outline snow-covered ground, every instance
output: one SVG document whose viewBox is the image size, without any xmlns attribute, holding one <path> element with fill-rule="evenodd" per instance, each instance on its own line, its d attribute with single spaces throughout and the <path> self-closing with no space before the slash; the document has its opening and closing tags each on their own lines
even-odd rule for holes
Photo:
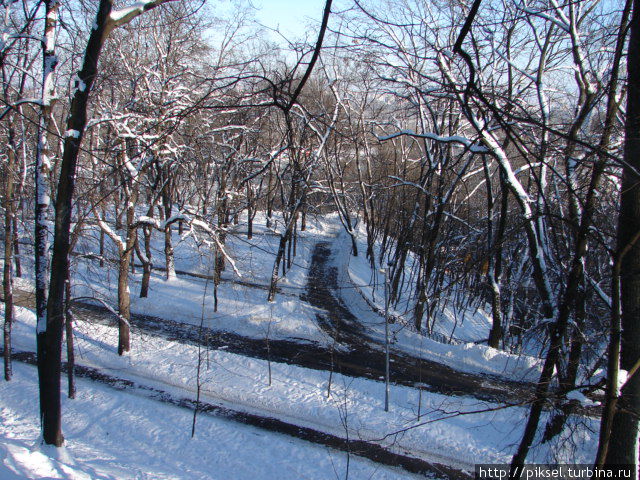
<svg viewBox="0 0 640 480">
<path fill-rule="evenodd" d="M 336 215 L 308 219 L 307 230 L 299 233 L 296 256 L 289 271 L 279 282 L 281 292 L 273 303 L 266 302 L 267 290 L 279 237 L 275 233 L 277 222 L 272 230 L 265 229 L 265 214 L 258 213 L 254 225 L 254 238 L 246 239 L 246 221 L 243 217 L 227 238 L 227 250 L 241 276 L 229 267 L 223 273 L 223 281 L 218 288 L 218 313 L 213 313 L 212 281 L 183 275 L 167 280 L 163 271 L 153 271 L 148 298 L 139 298 L 141 269 L 130 275 L 131 311 L 198 325 L 204 315 L 211 329 L 232 332 L 251 338 L 294 339 L 330 346 L 332 341 L 316 322 L 316 309 L 299 298 L 305 289 L 312 251 L 318 241 L 330 242 L 341 288 L 339 293 L 349 308 L 368 329 L 371 336 L 381 343 L 384 339 L 384 318 L 371 310 L 371 303 L 384 311 L 383 276 L 377 271 L 372 271 L 364 256 L 365 240 L 362 228 L 358 239 L 361 256 L 350 256 L 350 240 L 342 228 Z M 437 331 L 447 338 L 453 333 L 460 342 L 453 344 L 443 343 L 420 334 L 400 323 L 391 326 L 395 349 L 445 364 L 460 371 L 496 375 L 515 380 L 535 381 L 539 377 L 540 360 L 526 355 L 515 355 L 474 342 L 487 338 L 491 317 L 480 309 L 474 312 L 445 310 L 436 324 Z M 100 269 L 96 260 L 74 258 L 74 297 L 99 297 L 117 306 L 117 265 L 108 263 Z M 174 227 L 173 238 L 176 269 L 211 276 L 213 261 L 209 249 L 198 247 L 195 238 L 186 234 L 180 237 Z M 152 244 L 154 266 L 164 266 L 164 245 L 162 236 L 155 234 Z M 98 250 L 97 233 L 95 229 L 75 249 L 80 252 L 96 254 Z M 406 294 L 397 308 L 390 313 L 398 316 L 411 300 Z M 115 246 L 106 238 L 107 257 L 116 258 Z M 237 281 L 260 285 L 266 289 L 248 286 Z M 410 315 L 405 315 L 408 324 Z"/>
<path fill-rule="evenodd" d="M 499 405 L 464 397 L 451 398 L 443 395 L 419 391 L 410 387 L 392 386 L 390 412 L 384 412 L 384 383 L 334 374 L 331 395 L 327 397 L 328 373 L 285 364 L 272 363 L 272 385 L 267 384 L 269 367 L 266 361 L 249 358 L 218 350 L 204 351 L 199 353 L 203 368 L 201 379 L 203 401 L 250 413 L 268 416 L 342 437 L 357 438 L 382 444 L 401 453 L 471 471 L 475 463 L 507 463 L 520 436 L 527 410 L 520 407 L 503 408 Z M 92 367 L 116 377 L 130 380 L 181 396 L 195 398 L 198 348 L 149 335 L 140 334 L 133 340 L 131 353 L 121 358 L 116 354 L 117 328 L 78 322 L 76 338 L 77 360 L 79 364 Z M 15 325 L 14 346 L 16 350 L 35 351 L 35 321 L 33 313 L 25 309 L 18 309 L 18 320 Z M 560 451 L 573 460 L 588 463 L 593 456 L 594 438 L 573 439 L 581 445 L 578 452 Z M 4 388 L 12 395 L 25 398 L 22 391 L 31 381 L 35 390 L 35 376 L 25 374 L 27 379 L 6 384 Z M 535 449 L 532 458 L 547 462 L 551 451 L 547 444 Z M 94 430 L 89 421 L 83 430 L 73 422 L 67 437 L 73 442 L 77 431 Z M 25 404 L 10 408 L 10 416 L 29 417 Z M 65 419 L 75 416 L 75 402 L 66 402 Z M 102 389 L 82 382 L 79 389 Z M 153 430 L 169 436 L 162 424 Z M 13 435 L 13 427 L 3 429 L 3 435 Z M 102 423 L 110 424 L 111 414 L 105 414 Z M 148 436 L 137 440 L 143 449 Z M 188 420 L 183 420 L 181 429 L 188 430 Z M 26 398 L 36 399 L 34 389 Z M 91 394 L 85 394 L 83 401 L 89 401 Z M 418 401 L 422 415 L 418 419 Z M 34 423 L 36 416 L 34 412 L 30 421 Z M 36 436 L 32 435 L 31 442 L 36 442 Z"/>
<path fill-rule="evenodd" d="M 397 307 L 390 306 L 389 314 L 398 317 L 403 317 L 405 321 L 389 325 L 394 343 L 393 348 L 420 357 L 437 361 L 458 370 L 473 373 L 481 373 L 501 376 L 509 379 L 534 382 L 538 378 L 542 364 L 542 360 L 526 355 L 517 355 L 476 343 L 487 338 L 491 323 L 490 315 L 481 309 L 475 311 L 455 310 L 450 306 L 440 312 L 434 326 L 434 331 L 442 337 L 458 339 L 456 343 L 448 343 L 440 342 L 418 333 L 412 327 L 411 308 L 412 299 L 405 291 Z M 371 336 L 380 342 L 384 342 L 384 316 L 373 312 L 371 306 L 375 306 L 381 313 L 385 310 L 384 288 L 384 275 L 379 271 L 373 271 L 368 261 L 363 254 L 354 258 L 346 248 L 338 250 L 334 260 L 341 275 L 341 295 L 359 320 L 370 329 Z M 361 229 L 359 233 L 358 244 L 359 252 L 366 252 L 366 241 L 365 234 Z M 338 242 L 347 245 L 350 241 L 345 233 L 341 232 Z"/>
<path fill-rule="evenodd" d="M 333 374 L 331 395 L 326 395 L 330 373 L 240 356 L 223 350 L 206 350 L 137 331 L 132 339 L 132 351 L 122 358 L 117 355 L 117 328 L 78 321 L 76 325 L 76 357 L 77 363 L 185 398 L 195 398 L 198 359 L 202 362 L 201 384 L 203 401 L 240 411 L 270 417 L 338 436 L 378 443 L 400 453 L 470 471 L 475 463 L 507 463 L 520 439 L 527 407 L 505 407 L 466 397 L 452 397 L 392 384 L 390 412 L 384 412 L 384 383 L 376 381 Z M 86 381 L 79 381 L 79 399 L 64 402 L 64 428 L 68 446 L 62 453 L 41 448 L 38 443 L 36 374 L 34 368 L 16 363 L 14 381 L 1 385 L 1 478 L 304 478 L 345 478 L 346 454 L 216 418 L 202 417 L 195 440 L 189 439 L 191 412 Z M 141 270 L 131 276 L 133 311 L 194 324 L 256 338 L 296 338 L 328 345 L 330 341 L 315 321 L 316 310 L 297 296 L 304 290 L 313 249 L 318 240 L 331 243 L 341 297 L 366 328 L 369 336 L 381 341 L 385 322 L 364 300 L 380 304 L 380 289 L 373 300 L 372 273 L 362 258 L 350 257 L 349 241 L 334 217 L 316 220 L 308 231 L 301 233 L 294 265 L 280 284 L 283 288 L 273 304 L 266 303 L 266 290 L 237 283 L 238 277 L 228 268 L 219 290 L 219 312 L 213 313 L 210 281 L 186 276 L 165 280 L 161 271 L 153 275 L 149 299 L 136 297 Z M 488 373 L 516 379 L 535 379 L 537 368 L 535 358 L 520 357 L 469 342 L 456 345 L 439 343 L 393 323 L 394 348 L 435 360 L 464 371 Z M 258 225 L 256 236 L 249 242 L 241 233 L 228 236 L 228 247 L 245 282 L 266 286 L 278 237 Z M 536 444 L 528 461 L 590 463 L 594 457 L 598 423 L 590 418 L 578 418 L 586 427 L 575 431 L 570 443 L 560 437 L 552 444 Z M 75 296 L 96 295 L 114 303 L 116 275 L 113 266 L 101 273 L 94 259 L 76 262 Z M 193 239 L 175 236 L 177 270 L 210 274 L 211 259 L 194 248 Z M 13 336 L 15 350 L 35 351 L 35 318 L 30 310 L 19 308 Z M 405 478 L 407 473 L 382 468 L 367 461 L 351 459 L 349 478 Z M 456 330 L 461 339 L 484 335 L 482 313 L 465 317 Z M 162 260 L 160 240 L 154 244 L 157 265 Z M 82 245 L 86 252 L 95 252 L 95 242 Z M 21 288 L 28 288 L 29 281 L 20 280 Z M 269 386 L 269 366 L 273 379 Z"/>
<path fill-rule="evenodd" d="M 77 398 L 73 400 L 63 399 L 65 447 L 60 449 L 41 445 L 38 421 L 37 372 L 35 367 L 15 363 L 13 381 L 0 383 L 0 476 L 1 480 L 46 479 L 91 480 L 194 480 L 317 479 L 346 478 L 347 454 L 286 436 L 269 432 L 223 419 L 202 415 L 198 417 L 196 435 L 191 439 L 192 412 L 80 379 Z M 396 479 L 413 478 L 406 471 L 382 466 L 352 455 L 349 464 L 350 479 Z"/>
<path fill-rule="evenodd" d="M 251 338 L 264 338 L 268 335 L 270 339 L 294 338 L 329 346 L 331 340 L 315 323 L 315 309 L 300 301 L 299 296 L 305 289 L 312 249 L 318 240 L 330 236 L 335 227 L 333 219 L 309 217 L 306 231 L 298 233 L 297 252 L 290 269 L 278 283 L 281 292 L 272 304 L 266 301 L 269 283 L 279 239 L 277 234 L 265 228 L 265 215 L 260 213 L 256 216 L 253 239 L 246 239 L 246 222 L 233 227 L 227 237 L 226 250 L 241 275 L 237 276 L 230 264 L 222 274 L 223 281 L 218 288 L 218 311 L 214 314 L 213 282 L 200 278 L 182 275 L 168 279 L 163 271 L 153 271 L 148 298 L 139 298 L 142 269 L 137 267 L 136 273 L 130 274 L 131 312 L 199 325 L 204 311 L 205 318 L 215 318 L 208 324 L 212 329 L 232 332 Z M 117 264 L 107 262 L 104 267 L 99 267 L 98 260 L 72 256 L 73 267 L 73 296 L 100 298 L 115 307 L 117 303 Z M 213 260 L 210 249 L 200 246 L 194 237 L 187 234 L 180 236 L 175 227 L 172 232 L 176 270 L 212 276 Z M 99 253 L 97 227 L 86 231 L 75 251 L 81 254 L 95 254 Z M 164 237 L 156 233 L 152 238 L 153 266 L 164 267 Z M 105 240 L 106 258 L 117 259 L 117 249 L 107 236 Z M 25 255 L 28 275 L 30 257 Z M 252 287 L 238 282 L 245 282 L 263 287 Z M 273 229 L 278 228 L 277 219 Z"/>
</svg>

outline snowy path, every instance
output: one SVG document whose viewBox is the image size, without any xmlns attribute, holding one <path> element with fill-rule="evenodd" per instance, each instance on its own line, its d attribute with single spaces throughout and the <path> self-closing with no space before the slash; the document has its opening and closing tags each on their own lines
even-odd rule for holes
<svg viewBox="0 0 640 480">
<path fill-rule="evenodd" d="M 331 257 L 336 255 L 334 243 L 322 242 L 317 243 L 313 254 L 307 290 L 303 299 L 319 309 L 316 317 L 320 326 L 340 344 L 348 347 L 349 351 L 340 353 L 336 363 L 342 374 L 349 374 L 354 370 L 369 378 L 383 379 L 385 370 L 384 344 L 380 343 L 356 317 L 341 296 L 340 291 L 351 287 L 345 283 L 345 273 L 339 271 L 345 267 L 332 264 Z M 532 391 L 530 384 L 499 379 L 483 375 L 477 375 L 461 372 L 440 363 L 411 356 L 393 348 L 391 354 L 391 382 L 411 386 L 422 385 L 425 390 L 451 395 L 465 395 L 494 402 L 517 403 L 530 398 Z"/>
<path fill-rule="evenodd" d="M 409 472 L 442 479 L 461 480 L 468 480 L 471 476 L 457 469 L 392 452 L 377 444 L 360 440 L 346 439 L 310 428 L 290 423 L 278 419 L 232 409 L 228 407 L 205 402 L 197 402 L 189 398 L 177 396 L 169 392 L 137 382 L 112 376 L 93 368 L 79 365 L 74 368 L 76 376 L 94 381 L 120 391 L 124 391 L 163 403 L 169 404 L 192 411 L 197 408 L 199 414 L 218 417 L 300 439 L 371 460 L 379 464 L 401 468 Z M 36 366 L 36 354 L 32 352 L 17 352 L 12 355 L 13 360 Z M 63 365 L 63 372 L 67 371 L 66 361 Z M 0 354 L 4 353 L 0 347 Z"/>
<path fill-rule="evenodd" d="M 519 407 L 504 408 L 504 404 L 521 403 L 511 392 L 496 387 L 500 382 L 491 377 L 463 373 L 442 365 L 413 358 L 408 353 L 393 352 L 390 413 L 382 411 L 383 385 L 380 381 L 384 365 L 381 345 L 371 321 L 381 319 L 372 309 L 362 310 L 355 292 L 343 277 L 349 273 L 342 267 L 345 254 L 339 235 L 310 243 L 304 292 L 298 303 L 312 314 L 305 322 L 317 321 L 329 342 L 317 343 L 311 340 L 248 338 L 237 333 L 207 328 L 201 333 L 195 324 L 172 321 L 144 315 L 133 315 L 133 351 L 125 357 L 115 356 L 117 332 L 113 315 L 95 306 L 76 304 L 78 361 L 86 368 L 115 379 L 116 384 L 135 390 L 134 394 L 164 396 L 185 403 L 184 407 L 193 409 L 195 394 L 195 363 L 200 356 L 199 344 L 206 357 L 206 370 L 203 374 L 203 397 L 216 416 L 223 411 L 235 411 L 243 418 L 267 419 L 295 432 L 318 436 L 319 446 L 332 440 L 352 452 L 358 443 L 345 443 L 345 417 L 349 420 L 346 438 L 377 445 L 370 450 L 418 458 L 427 465 L 447 465 L 455 472 L 472 470 L 475 463 L 503 462 L 509 455 L 510 447 L 517 438 L 527 409 Z M 32 314 L 22 310 L 16 332 L 16 350 L 35 351 L 33 331 L 35 324 Z M 34 299 L 21 293 L 19 303 L 32 304 Z M 331 334 L 337 339 L 332 349 Z M 517 396 L 521 385 L 514 383 Z M 327 380 L 332 393 L 327 394 Z M 416 388 L 416 377 L 422 387 Z M 463 412 L 459 417 L 451 412 Z"/>
<path fill-rule="evenodd" d="M 329 248 L 322 242 L 315 247 L 307 292 L 302 298 L 317 308 L 317 321 L 326 332 L 335 338 L 338 344 L 333 350 L 315 343 L 278 339 L 256 339 L 242 336 L 232 332 L 215 330 L 205 327 L 202 333 L 191 324 L 139 314 L 132 314 L 131 322 L 133 338 L 140 332 L 191 345 L 200 345 L 258 359 L 295 365 L 316 370 L 333 371 L 348 376 L 379 380 L 384 379 L 384 355 L 380 345 L 366 339 L 361 326 L 335 293 L 335 267 L 328 265 Z M 528 391 L 523 385 L 456 371 L 444 365 L 426 360 L 413 358 L 399 352 L 393 352 L 391 356 L 392 366 L 391 381 L 396 384 L 414 387 L 419 384 L 425 390 L 448 395 L 474 397 L 480 400 L 503 403 L 520 403 L 527 398 Z M 114 326 L 116 321 L 113 315 L 103 307 L 84 303 L 76 303 L 74 307 L 75 316 L 78 321 Z M 16 291 L 14 297 L 15 304 L 33 309 L 34 295 L 24 291 Z"/>
</svg>

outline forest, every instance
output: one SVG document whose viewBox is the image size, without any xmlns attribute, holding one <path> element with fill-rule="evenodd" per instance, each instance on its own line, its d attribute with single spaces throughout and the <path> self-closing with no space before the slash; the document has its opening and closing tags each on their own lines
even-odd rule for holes
<svg viewBox="0 0 640 480">
<path fill-rule="evenodd" d="M 625 0 L 326 0 L 296 37 L 261 23 L 251 1 L 161 0 L 0 0 L 0 67 L 2 74 L 0 125 L 4 385 L 0 391 L 2 478 L 401 478 L 412 474 L 471 479 L 478 464 L 502 464 L 510 478 L 525 478 L 526 464 L 580 464 L 602 469 L 623 466 L 638 479 L 640 383 L 640 1 Z M 277 436 L 255 454 L 245 450 L 226 471 L 216 461 L 198 471 L 201 460 L 230 454 L 201 437 L 208 427 L 233 438 L 228 450 L 244 450 L 255 430 Z M 109 422 L 121 422 L 147 463 L 131 465 L 115 439 L 99 448 Z M 107 409 L 97 426 L 85 416 L 107 398 L 119 398 L 132 426 Z M 150 452 L 180 437 L 176 464 L 162 467 Z M 323 447 L 296 447 L 288 458 L 275 446 L 284 434 Z M 81 442 L 107 455 L 97 463 L 82 455 Z M 252 463 L 272 462 L 272 470 L 256 470 Z M 133 413 L 146 401 L 149 417 Z M 175 417 L 181 426 L 161 423 Z"/>
</svg>

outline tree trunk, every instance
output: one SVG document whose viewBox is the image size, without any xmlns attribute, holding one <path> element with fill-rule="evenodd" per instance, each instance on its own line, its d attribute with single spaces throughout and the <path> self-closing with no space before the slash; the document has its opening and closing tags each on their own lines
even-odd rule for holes
<svg viewBox="0 0 640 480">
<path fill-rule="evenodd" d="M 620 265 L 621 338 L 620 367 L 629 372 L 640 360 L 640 243 L 637 238 L 640 231 L 640 176 L 636 173 L 640 167 L 640 0 L 634 0 L 630 26 L 630 36 L 627 60 L 628 74 L 624 156 L 617 239 L 618 252 L 627 251 Z M 623 387 L 613 418 L 605 465 L 634 465 L 634 478 L 638 478 L 638 416 L 640 412 L 640 375 L 631 376 Z"/>
<path fill-rule="evenodd" d="M 290 237 L 289 241 L 287 245 L 287 260 L 286 262 L 287 270 L 291 269 L 292 261 L 292 247 L 295 243 L 295 232 L 297 224 L 297 218 L 293 223 L 293 231 Z"/>
<path fill-rule="evenodd" d="M 491 243 L 493 253 L 488 260 L 489 264 L 487 276 L 491 292 L 492 320 L 492 326 L 489 336 L 488 345 L 493 348 L 499 348 L 504 332 L 502 309 L 502 299 L 500 281 L 502 274 L 502 255 L 504 235 L 506 227 L 506 223 L 508 212 L 508 188 L 503 179 L 502 173 L 500 175 L 501 197 L 500 216 L 496 233 L 495 238 Z M 493 205 L 493 200 L 491 200 L 491 209 Z M 487 179 L 489 173 L 487 169 Z"/>
<path fill-rule="evenodd" d="M 105 235 L 104 231 L 100 228 L 99 243 L 99 257 L 100 255 L 99 265 L 100 267 L 104 267 L 105 245 Z M 102 218 L 106 218 L 106 210 L 103 205 L 102 210 Z"/>
<path fill-rule="evenodd" d="M 596 455 L 595 466 L 602 466 L 606 459 L 610 441 L 613 422 L 615 415 L 619 398 L 619 393 L 618 388 L 621 330 L 620 282 L 620 262 L 621 258 L 617 258 L 614 262 L 612 277 L 612 300 L 611 329 L 608 348 L 607 380 L 606 399 L 602 415 L 600 427 L 598 449 Z"/>
<path fill-rule="evenodd" d="M 54 239 L 48 302 L 47 301 L 46 324 L 39 323 L 37 330 L 39 384 L 43 437 L 46 444 L 61 446 L 64 441 L 61 428 L 60 382 L 62 333 L 64 322 L 64 305 L 65 281 L 67 277 L 72 203 L 75 186 L 76 169 L 80 146 L 85 127 L 89 94 L 96 75 L 98 62 L 112 5 L 111 0 L 101 0 L 99 6 L 95 23 L 98 28 L 92 29 L 87 45 L 82 69 L 78 74 L 77 82 L 82 82 L 85 88 L 77 88 L 74 94 L 68 119 L 56 198 Z M 36 248 L 41 247 L 40 242 L 36 239 Z M 39 209 L 42 204 L 38 201 Z"/>
<path fill-rule="evenodd" d="M 414 324 L 417 332 L 421 332 L 422 324 L 422 319 L 424 315 L 424 310 L 427 299 L 426 290 L 426 286 L 424 282 L 419 279 L 418 282 L 420 285 L 418 289 L 418 294 L 413 314 L 414 318 Z"/>
<path fill-rule="evenodd" d="M 118 285 L 118 311 L 120 316 L 119 321 L 119 331 L 118 354 L 122 355 L 126 352 L 130 351 L 130 306 L 129 273 L 129 269 L 136 241 L 136 229 L 132 226 L 135 218 L 135 202 L 130 201 L 127 210 L 127 235 L 124 249 L 120 249 Z"/>
<path fill-rule="evenodd" d="M 170 224 L 166 226 L 164 233 L 164 247 L 166 271 L 166 280 L 176 278 L 174 254 L 172 243 L 172 228 Z M 171 219 L 171 210 L 172 208 L 170 199 L 168 194 L 163 194 L 164 215 L 166 220 Z"/>
<path fill-rule="evenodd" d="M 14 248 L 13 246 L 14 254 L 15 272 L 15 276 L 19 278 L 22 277 L 22 271 L 20 255 L 19 237 L 19 233 L 16 214 L 14 210 L 13 219 L 13 236 Z"/>
<path fill-rule="evenodd" d="M 152 269 L 152 262 L 151 239 L 152 229 L 149 227 L 144 227 L 143 234 L 144 232 L 144 244 L 145 252 L 144 256 L 138 255 L 143 265 L 143 272 L 141 284 L 140 297 L 145 299 L 148 295 L 149 287 Z M 149 212 L 152 213 L 152 207 Z"/>
<path fill-rule="evenodd" d="M 5 212 L 4 221 L 4 257 L 3 280 L 3 289 L 5 306 L 4 327 L 3 331 L 4 337 L 4 374 L 6 382 L 10 380 L 12 376 L 11 353 L 12 349 L 11 344 L 11 335 L 14 312 L 13 301 L 12 275 L 13 255 L 13 245 L 14 235 L 13 230 L 14 220 L 13 191 L 13 172 L 15 161 L 15 153 L 10 145 L 8 152 L 8 156 L 5 175 L 4 204 Z M 12 130 L 10 126 L 9 135 L 12 136 Z"/>
<path fill-rule="evenodd" d="M 44 34 L 42 104 L 38 132 L 38 140 L 34 173 L 35 195 L 35 223 L 34 242 L 35 264 L 35 291 L 37 326 L 38 339 L 47 329 L 47 300 L 49 261 L 49 252 L 47 219 L 50 203 L 50 196 L 49 173 L 51 168 L 48 135 L 50 128 L 52 109 L 52 102 L 55 87 L 53 82 L 55 69 L 57 65 L 57 58 L 55 50 L 55 39 L 58 17 L 59 3 L 55 0 L 45 0 L 45 27 Z M 45 353 L 38 349 L 38 359 Z M 40 413 L 43 417 L 42 404 Z M 45 372 L 39 372 L 41 377 Z M 40 389 L 44 388 L 41 382 Z"/>
<path fill-rule="evenodd" d="M 282 261 L 285 254 L 288 238 L 290 234 L 290 229 L 287 229 L 284 234 L 280 238 L 279 245 L 273 267 L 268 296 L 268 301 L 271 302 L 275 299 L 275 295 L 277 291 L 278 272 L 280 264 Z"/>
<path fill-rule="evenodd" d="M 119 252 L 118 287 L 118 312 L 120 316 L 119 321 L 118 355 L 122 355 L 130 350 L 130 331 L 129 327 L 130 315 L 130 297 L 128 281 L 129 267 L 130 259 L 131 255 L 130 250 L 125 249 Z"/>
<path fill-rule="evenodd" d="M 358 248 L 357 244 L 356 235 L 352 232 L 354 231 L 350 231 L 349 234 L 351 239 L 352 245 L 352 256 L 357 257 L 358 255 Z"/>
<path fill-rule="evenodd" d="M 76 392 L 74 372 L 75 364 L 73 328 L 73 316 L 71 308 L 71 281 L 70 276 L 66 279 L 65 292 L 65 322 L 66 332 L 67 360 L 68 395 L 68 398 L 74 399 Z M 70 273 L 68 268 L 68 275 Z"/>
<path fill-rule="evenodd" d="M 270 163 L 269 169 L 267 189 L 266 196 L 267 200 L 266 223 L 266 227 L 267 229 L 271 228 L 272 219 L 273 203 L 273 196 L 272 192 L 273 184 L 273 167 Z"/>
<path fill-rule="evenodd" d="M 219 244 L 224 247 L 226 240 L 226 233 L 229 222 L 229 215 L 228 200 L 226 196 L 226 182 L 221 182 L 220 189 L 218 196 L 217 207 L 217 218 L 219 230 L 218 236 Z M 219 284 L 222 272 L 225 270 L 225 259 L 222 251 L 216 247 L 215 256 L 214 275 L 217 287 Z"/>
<path fill-rule="evenodd" d="M 247 239 L 252 239 L 253 235 L 253 193 L 249 182 L 247 182 L 246 190 L 247 202 Z"/>
<path fill-rule="evenodd" d="M 50 170 L 50 154 L 47 135 L 50 128 L 52 103 L 54 92 L 53 78 L 57 62 L 55 50 L 55 40 L 59 3 L 55 0 L 45 0 L 45 27 L 43 57 L 42 105 L 38 133 L 35 168 L 35 230 L 34 237 L 36 298 L 37 336 L 37 349 L 40 401 L 40 416 L 45 442 L 49 444 L 62 445 L 63 439 L 60 426 L 59 369 L 59 354 L 56 345 L 56 332 L 48 332 L 47 301 L 49 258 L 47 219 L 50 204 L 48 175 Z"/>
<path fill-rule="evenodd" d="M 497 349 L 500 347 L 500 342 L 503 335 L 501 303 L 501 294 L 499 286 L 492 273 L 490 278 L 491 294 L 492 320 L 492 326 L 490 330 L 488 341 L 488 346 Z"/>
</svg>

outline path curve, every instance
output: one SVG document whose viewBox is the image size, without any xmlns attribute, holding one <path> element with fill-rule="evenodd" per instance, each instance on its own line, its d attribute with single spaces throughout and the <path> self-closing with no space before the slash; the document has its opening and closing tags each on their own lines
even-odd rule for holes
<svg viewBox="0 0 640 480">
<path fill-rule="evenodd" d="M 330 261 L 332 245 L 328 242 L 318 242 L 313 252 L 306 293 L 302 298 L 320 310 L 316 316 L 319 326 L 340 344 L 348 347 L 348 351 L 341 354 L 338 368 L 351 368 L 355 365 L 363 369 L 370 378 L 383 379 L 385 372 L 385 362 L 384 345 L 372 340 L 367 334 L 365 328 L 339 296 L 338 270 Z M 427 390 L 449 395 L 463 395 L 494 402 L 509 403 L 520 403 L 531 398 L 532 390 L 531 385 L 482 375 L 462 372 L 437 362 L 413 357 L 401 352 L 392 350 L 390 355 L 391 363 L 391 383 L 420 387 Z"/>
</svg>

